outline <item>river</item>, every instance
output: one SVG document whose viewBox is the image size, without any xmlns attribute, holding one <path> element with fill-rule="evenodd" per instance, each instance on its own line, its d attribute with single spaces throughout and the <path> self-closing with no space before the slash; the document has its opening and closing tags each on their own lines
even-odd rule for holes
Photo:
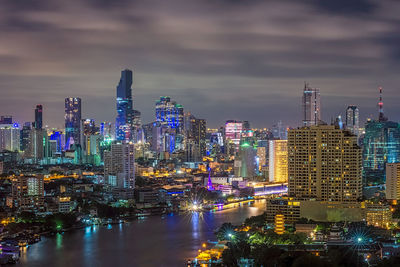
<svg viewBox="0 0 400 267">
<path fill-rule="evenodd" d="M 191 213 L 158 217 L 150 217 L 129 223 L 104 226 L 94 226 L 57 235 L 50 238 L 42 238 L 42 241 L 29 247 L 22 252 L 20 261 L 16 266 L 59 267 L 75 267 L 86 266 L 90 267 L 105 266 L 117 267 L 122 266 L 186 266 L 186 260 L 195 257 L 203 242 L 210 240 L 215 241 L 214 230 L 225 222 L 236 224 L 242 223 L 246 218 L 264 213 L 265 207 L 265 201 L 258 201 L 253 204 L 216 212 Z"/>
</svg>

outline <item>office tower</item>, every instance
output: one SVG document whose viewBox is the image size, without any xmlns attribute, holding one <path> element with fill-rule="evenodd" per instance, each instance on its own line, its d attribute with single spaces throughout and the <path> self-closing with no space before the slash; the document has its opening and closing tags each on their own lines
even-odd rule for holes
<svg viewBox="0 0 400 267">
<path fill-rule="evenodd" d="M 42 129 L 43 123 L 43 109 L 42 105 L 37 105 L 35 109 L 35 117 L 34 128 L 38 130 Z"/>
<path fill-rule="evenodd" d="M 350 131 L 354 134 L 358 136 L 359 136 L 359 110 L 357 106 L 348 106 L 346 110 L 346 129 Z"/>
<path fill-rule="evenodd" d="M 125 143 L 125 141 L 111 144 L 111 148 L 110 151 L 104 151 L 104 172 L 105 178 L 108 184 L 112 186 L 123 188 L 134 189 L 135 185 L 135 170 L 134 166 L 135 162 L 135 148 L 133 143 Z"/>
<path fill-rule="evenodd" d="M 238 148 L 239 150 L 239 146 L 241 138 L 241 134 L 243 130 L 243 122 L 240 121 L 230 120 L 225 123 L 225 142 L 228 143 L 229 143 L 230 140 L 234 145 L 237 152 Z"/>
<path fill-rule="evenodd" d="M 30 143 L 30 137 L 31 127 L 32 123 L 30 122 L 26 122 L 23 126 L 20 132 L 20 150 L 26 152 L 26 151 L 29 147 Z"/>
<path fill-rule="evenodd" d="M 371 120 L 366 123 L 365 128 L 365 133 L 363 141 L 363 172 L 364 182 L 368 184 L 379 183 L 384 183 L 385 179 L 385 171 L 386 163 L 393 163 L 400 162 L 400 125 L 396 122 L 388 121 L 383 112 L 382 88 L 379 88 L 380 93 L 379 100 L 379 120 Z"/>
<path fill-rule="evenodd" d="M 82 127 L 83 135 L 85 135 L 86 136 L 99 134 L 99 131 L 100 133 L 99 127 L 96 127 L 94 119 L 84 119 L 86 120 L 82 120 Z"/>
<path fill-rule="evenodd" d="M 386 166 L 386 199 L 389 200 L 393 200 L 397 202 L 400 198 L 400 163 L 387 163 Z"/>
<path fill-rule="evenodd" d="M 33 128 L 30 132 L 30 139 L 28 148 L 25 152 L 26 156 L 33 159 L 34 163 L 38 163 L 43 159 L 49 156 L 49 154 L 47 150 L 49 148 L 48 145 L 48 138 L 47 131 L 43 129 L 39 129 Z"/>
<path fill-rule="evenodd" d="M 66 98 L 65 101 L 65 138 L 66 142 L 65 149 L 69 150 L 72 144 L 80 144 L 81 126 L 81 98 Z"/>
<path fill-rule="evenodd" d="M 35 176 L 17 176 L 12 179 L 12 207 L 16 207 L 20 210 L 27 210 L 31 211 L 43 209 L 44 199 L 44 183 L 42 174 Z"/>
<path fill-rule="evenodd" d="M 329 201 L 348 202 L 357 201 L 362 195 L 361 150 L 357 143 L 357 137 L 348 132 L 335 128 L 335 126 L 321 125 L 301 128 L 294 130 L 289 130 L 288 135 L 288 160 L 289 196 L 304 200 L 315 199 L 321 201 Z"/>
<path fill-rule="evenodd" d="M 112 134 L 112 126 L 111 122 L 102 122 L 100 125 L 100 135 L 103 135 L 101 136 L 111 138 Z"/>
<path fill-rule="evenodd" d="M 287 128 L 283 126 L 283 125 L 282 121 L 278 121 L 278 123 L 274 125 L 273 124 L 272 131 L 273 137 L 276 139 L 286 140 L 287 138 Z"/>
<path fill-rule="evenodd" d="M 318 125 L 321 120 L 321 111 L 320 94 L 319 89 L 314 88 L 310 88 L 306 82 L 303 92 L 302 107 L 303 105 L 303 126 L 307 126 Z"/>
<path fill-rule="evenodd" d="M 287 140 L 270 140 L 269 143 L 269 181 L 279 183 L 286 183 L 288 180 L 288 144 Z"/>
<path fill-rule="evenodd" d="M 156 117 L 156 122 L 159 122 L 162 127 L 168 127 L 166 128 L 176 129 L 176 133 L 180 134 L 183 133 L 184 127 L 184 110 L 182 105 L 178 104 L 175 101 L 171 101 L 171 98 L 167 96 L 160 96 L 160 100 L 156 101 L 156 109 L 155 113 Z"/>
<path fill-rule="evenodd" d="M 187 160 L 190 161 L 201 161 L 203 156 L 205 156 L 207 148 L 206 145 L 206 120 L 202 119 L 198 119 L 188 112 L 185 116 L 185 127 L 186 147 L 186 151 L 189 152 L 191 151 L 193 153 L 188 153 Z"/>
<path fill-rule="evenodd" d="M 132 140 L 132 119 L 133 112 L 132 85 L 133 79 L 132 70 L 126 69 L 121 72 L 121 77 L 118 85 L 116 89 L 117 91 L 116 105 L 117 111 L 117 115 L 115 125 L 115 134 L 117 140 Z"/>
<path fill-rule="evenodd" d="M 56 145 L 56 152 L 61 153 L 64 147 L 65 143 L 65 136 L 62 132 L 58 131 L 53 131 L 50 136 L 50 140 L 53 141 L 55 141 Z"/>
<path fill-rule="evenodd" d="M 8 115 L 6 116 L 1 116 L 0 119 L 0 124 L 10 124 L 14 123 L 12 121 L 12 116 Z"/>
<path fill-rule="evenodd" d="M 251 179 L 258 175 L 258 168 L 256 159 L 257 151 L 255 147 L 249 142 L 243 142 L 240 146 L 238 154 L 237 159 L 235 158 L 234 166 L 235 168 L 235 175 L 240 177 L 247 178 Z"/>
<path fill-rule="evenodd" d="M 15 124 L 0 124 L 0 151 L 6 150 L 11 151 L 19 151 L 20 149 L 20 131 L 18 123 L 13 123 Z"/>
</svg>

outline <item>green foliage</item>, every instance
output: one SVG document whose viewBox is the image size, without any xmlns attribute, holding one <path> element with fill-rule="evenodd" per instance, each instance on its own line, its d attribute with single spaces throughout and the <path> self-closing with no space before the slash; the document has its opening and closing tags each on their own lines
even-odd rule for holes
<svg viewBox="0 0 400 267">
<path fill-rule="evenodd" d="M 234 230 L 234 226 L 230 223 L 224 223 L 218 230 L 216 233 L 216 235 L 219 241 L 231 239 L 229 236 L 230 233 L 233 237 L 236 233 Z"/>
<path fill-rule="evenodd" d="M 265 225 L 266 219 L 266 213 L 264 213 L 262 214 L 257 216 L 253 216 L 249 218 L 248 218 L 244 221 L 244 225 L 246 226 L 255 227 L 263 227 Z"/>
<path fill-rule="evenodd" d="M 74 226 L 77 220 L 76 214 L 72 213 L 54 213 L 56 214 L 49 215 L 45 217 L 45 219 L 44 223 L 45 227 L 54 231 L 59 231 L 61 230 L 70 228 Z"/>
</svg>

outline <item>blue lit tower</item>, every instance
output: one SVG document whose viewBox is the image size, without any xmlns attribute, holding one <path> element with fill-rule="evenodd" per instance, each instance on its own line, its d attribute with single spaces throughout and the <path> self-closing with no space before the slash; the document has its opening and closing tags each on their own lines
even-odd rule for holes
<svg viewBox="0 0 400 267">
<path fill-rule="evenodd" d="M 72 144 L 80 144 L 81 124 L 81 98 L 65 98 L 65 131 L 66 149 L 69 149 Z"/>
<path fill-rule="evenodd" d="M 365 133 L 363 151 L 363 172 L 364 180 L 367 184 L 376 183 L 385 183 L 385 173 L 386 163 L 393 163 L 400 162 L 400 125 L 396 122 L 388 121 L 383 112 L 382 89 L 380 86 L 380 96 L 378 105 L 379 107 L 379 119 L 368 121 L 365 126 Z"/>
<path fill-rule="evenodd" d="M 171 98 L 167 96 L 160 96 L 160 100 L 156 101 L 156 121 L 160 123 L 162 126 L 173 129 L 176 129 L 177 133 L 182 133 L 184 126 L 184 111 L 182 105 L 178 104 L 174 101 L 171 101 Z"/>
<path fill-rule="evenodd" d="M 43 109 L 42 105 L 37 105 L 35 111 L 35 117 L 34 128 L 41 131 L 43 123 L 43 119 L 42 115 L 43 113 Z"/>
<path fill-rule="evenodd" d="M 132 87 L 131 89 L 133 79 L 132 70 L 126 69 L 121 72 L 121 77 L 119 83 L 117 87 L 117 102 L 116 106 L 117 110 L 117 114 L 115 126 L 116 128 L 116 140 L 130 140 L 132 137 L 132 112 L 133 114 Z"/>
</svg>

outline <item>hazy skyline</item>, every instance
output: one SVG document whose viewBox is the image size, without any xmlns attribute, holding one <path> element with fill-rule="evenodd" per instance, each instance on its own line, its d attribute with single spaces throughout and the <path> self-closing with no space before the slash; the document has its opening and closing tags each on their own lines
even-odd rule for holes
<svg viewBox="0 0 400 267">
<path fill-rule="evenodd" d="M 116 89 L 122 69 L 128 68 L 134 71 L 133 93 L 135 109 L 141 111 L 143 124 L 154 120 L 155 101 L 162 95 L 168 95 L 197 117 L 206 119 L 209 127 L 217 127 L 229 119 L 249 120 L 253 127 L 269 127 L 281 119 L 285 125 L 297 126 L 301 124 L 301 97 L 305 80 L 313 87 L 321 88 L 322 119 L 330 123 L 330 118 L 343 113 L 348 105 L 356 105 L 360 108 L 361 126 L 367 117 L 377 118 L 378 86 L 384 86 L 385 113 L 391 120 L 400 121 L 399 106 L 399 64 L 400 2 L 372 0 L 336 1 L 313 0 L 297 1 L 280 0 L 272 1 L 251 0 L 197 1 L 158 0 L 136 1 L 121 0 L 113 1 L 22 1 L 4 0 L 0 6 L 0 86 L 2 94 L 0 101 L 0 115 L 12 115 L 17 122 L 33 121 L 35 104 L 43 104 L 43 125 L 64 126 L 64 97 L 82 97 L 82 118 L 93 118 L 97 121 L 116 121 Z"/>
</svg>

